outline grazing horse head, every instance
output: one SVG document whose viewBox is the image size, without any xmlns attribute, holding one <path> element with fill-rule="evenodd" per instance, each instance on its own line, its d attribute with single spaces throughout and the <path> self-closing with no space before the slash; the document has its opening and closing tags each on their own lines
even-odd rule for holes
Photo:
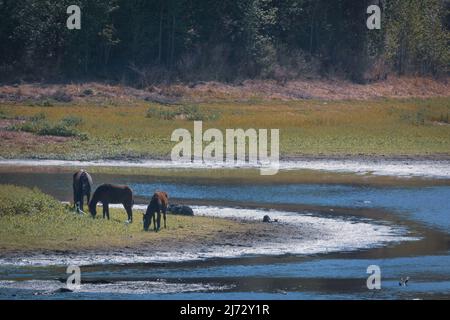
<svg viewBox="0 0 450 320">
<path fill-rule="evenodd" d="M 161 210 L 164 215 L 164 222 L 165 220 L 165 215 L 168 205 L 168 201 L 169 195 L 165 192 L 156 192 L 152 197 L 152 198 L 143 217 L 143 226 L 145 231 L 149 231 L 148 230 L 151 224 L 152 217 L 155 225 L 155 220 L 154 216 L 156 212 L 158 215 L 158 225 L 154 226 L 155 230 L 159 228 L 159 218 Z"/>
<path fill-rule="evenodd" d="M 92 198 L 88 205 L 89 206 L 89 210 L 93 218 L 95 218 L 97 212 L 96 211 L 97 204 L 97 200 L 96 200 L 93 198 Z"/>
<path fill-rule="evenodd" d="M 153 215 L 152 211 L 156 210 L 151 205 L 151 203 L 147 208 L 147 210 L 145 214 L 143 216 L 143 226 L 145 231 L 148 231 L 151 224 L 151 219 Z"/>
</svg>

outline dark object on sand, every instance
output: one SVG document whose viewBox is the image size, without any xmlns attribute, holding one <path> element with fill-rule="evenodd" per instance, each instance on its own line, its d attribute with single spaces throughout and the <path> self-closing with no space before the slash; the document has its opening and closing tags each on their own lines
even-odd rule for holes
<svg viewBox="0 0 450 320">
<path fill-rule="evenodd" d="M 168 210 L 170 212 L 173 214 L 177 215 L 194 216 L 194 213 L 192 208 L 188 206 L 184 205 L 180 205 L 172 204 L 174 205 L 169 205 Z"/>
<path fill-rule="evenodd" d="M 127 212 L 128 218 L 128 222 L 132 222 L 132 207 L 134 203 L 133 198 L 133 193 L 132 189 L 127 186 L 107 184 L 103 184 L 98 187 L 94 193 L 92 199 L 89 203 L 89 210 L 95 219 L 96 213 L 96 207 L 98 202 L 102 202 L 103 208 L 103 218 L 107 217 L 109 221 L 109 204 L 122 204 Z"/>
<path fill-rule="evenodd" d="M 279 220 L 277 219 L 273 219 L 273 220 L 269 217 L 271 216 L 265 215 L 263 218 L 263 222 L 266 223 L 279 222 Z"/>
<path fill-rule="evenodd" d="M 145 214 L 143 218 L 144 230 L 148 232 L 149 226 L 150 228 L 152 218 L 153 218 L 154 230 L 156 231 L 160 230 L 161 211 L 163 213 L 164 223 L 164 228 L 166 228 L 166 212 L 169 204 L 168 201 L 169 198 L 167 192 L 155 192 L 148 206 Z M 155 222 L 155 212 L 157 214 L 157 218 Z"/>
<path fill-rule="evenodd" d="M 91 191 L 93 183 L 91 176 L 84 170 L 82 169 L 78 171 L 73 175 L 73 192 L 74 206 L 79 213 L 80 210 L 83 211 L 83 207 L 84 197 L 85 195 L 87 198 L 87 204 L 89 204 Z"/>
<path fill-rule="evenodd" d="M 62 287 L 64 288 L 60 288 L 54 291 L 53 293 L 66 293 L 73 292 L 73 290 L 66 288 Z"/>
</svg>

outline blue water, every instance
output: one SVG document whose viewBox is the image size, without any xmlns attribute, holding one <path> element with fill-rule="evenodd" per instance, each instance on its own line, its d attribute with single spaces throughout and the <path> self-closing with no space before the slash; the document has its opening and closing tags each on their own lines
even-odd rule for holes
<svg viewBox="0 0 450 320">
<path fill-rule="evenodd" d="M 351 208 L 382 208 L 408 215 L 411 218 L 431 226 L 445 230 L 450 232 L 450 186 L 426 187 L 385 187 L 312 184 L 266 185 L 216 185 L 160 183 L 144 184 L 129 182 L 136 194 L 148 197 L 155 190 L 166 190 L 173 198 L 188 199 L 194 199 L 264 203 L 265 204 L 299 204 L 346 207 Z"/>
<path fill-rule="evenodd" d="M 87 292 L 58 294 L 57 298 L 78 299 L 108 299 L 112 298 L 129 299 L 380 299 L 403 298 L 407 299 L 432 297 L 436 295 L 450 298 L 450 276 L 449 272 L 450 255 L 386 259 L 327 259 L 302 262 L 256 265 L 230 265 L 209 267 L 169 268 L 150 268 L 143 266 L 132 266 L 125 268 L 116 267 L 100 271 L 83 271 L 84 282 L 93 279 L 107 279 L 111 281 L 122 279 L 132 276 L 133 281 L 141 281 L 153 277 L 169 280 L 182 279 L 187 282 L 220 283 L 223 278 L 226 282 L 230 279 L 237 284 L 244 283 L 252 278 L 264 284 L 260 288 L 254 286 L 252 291 L 239 291 L 227 290 L 221 291 L 131 294 L 127 294 L 110 292 L 106 293 L 97 293 Z M 382 271 L 381 290 L 371 291 L 364 288 L 367 276 L 366 271 L 368 265 L 379 265 Z M 36 290 L 22 290 L 0 289 L 0 298 L 11 298 L 12 293 L 22 298 L 45 299 L 52 298 L 52 295 L 35 296 Z M 292 290 L 291 284 L 285 289 L 281 283 L 278 289 L 272 288 L 268 290 L 264 289 L 266 284 L 286 277 L 288 282 L 298 282 L 298 290 Z M 350 279 L 357 285 L 353 288 L 337 287 L 328 284 L 337 279 Z M 7 270 L 23 280 L 35 279 L 36 275 L 20 272 L 20 268 L 14 267 Z M 52 279 L 56 274 L 64 276 L 63 271 L 58 273 L 54 270 L 41 275 L 40 279 Z M 411 278 L 407 286 L 399 286 L 398 280 L 406 275 Z M 313 278 L 313 286 L 309 282 Z M 0 274 L 1 279 L 5 274 Z"/>
<path fill-rule="evenodd" d="M 442 255 L 440 256 L 412 257 L 402 258 L 380 259 L 328 259 L 299 262 L 253 265 L 231 265 L 207 267 L 172 268 L 154 268 L 150 269 L 140 268 L 130 268 L 126 271 L 122 270 L 116 270 L 109 273 L 104 271 L 98 272 L 91 272 L 88 276 L 98 277 L 107 273 L 109 277 L 122 277 L 131 273 L 137 278 L 155 277 L 170 278 L 199 278 L 256 277 L 273 277 L 320 278 L 366 278 L 367 265 L 378 265 L 382 269 L 383 277 L 387 279 L 400 279 L 401 277 L 408 276 L 412 278 L 419 277 L 423 279 L 431 279 L 437 277 L 447 277 L 450 282 L 449 268 L 450 264 L 450 255 Z"/>
</svg>

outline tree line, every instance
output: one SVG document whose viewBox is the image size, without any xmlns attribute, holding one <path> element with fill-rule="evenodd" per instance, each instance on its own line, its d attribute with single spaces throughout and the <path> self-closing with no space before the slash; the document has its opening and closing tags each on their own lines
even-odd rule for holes
<svg viewBox="0 0 450 320">
<path fill-rule="evenodd" d="M 450 62 L 449 37 L 450 26 L 449 17 L 450 1 L 444 0 L 136 0 L 0 0 L 0 81 L 29 81 L 79 79 L 102 79 L 129 82 L 144 86 L 152 83 L 180 81 L 236 81 L 252 78 L 268 78 L 282 81 L 303 77 L 343 77 L 359 82 L 383 79 L 388 73 L 430 75 L 435 76 L 448 75 Z M 368 30 L 366 24 L 368 16 L 366 9 L 371 4 L 379 5 L 382 10 L 380 30 Z M 81 8 L 81 30 L 70 30 L 66 27 L 67 7 L 74 4 Z"/>
</svg>

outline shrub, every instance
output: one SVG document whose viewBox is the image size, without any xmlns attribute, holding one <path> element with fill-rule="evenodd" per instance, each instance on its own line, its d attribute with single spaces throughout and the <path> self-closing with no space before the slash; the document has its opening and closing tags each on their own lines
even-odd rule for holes
<svg viewBox="0 0 450 320">
<path fill-rule="evenodd" d="M 161 108 L 157 107 L 155 108 L 149 108 L 147 111 L 146 117 L 150 118 L 154 118 L 162 120 L 173 120 L 178 114 L 176 110 L 169 110 L 166 108 Z"/>
<path fill-rule="evenodd" d="M 52 124 L 46 123 L 35 132 L 39 135 L 43 135 L 58 136 L 66 137 L 77 136 L 78 132 L 74 129 L 62 123 Z"/>
<path fill-rule="evenodd" d="M 210 112 L 202 110 L 198 105 L 185 105 L 177 107 L 153 107 L 148 109 L 145 117 L 158 119 L 163 120 L 172 120 L 177 118 L 179 119 L 193 121 L 209 121 L 218 120 L 220 117 L 220 113 L 214 112 Z"/>
<path fill-rule="evenodd" d="M 9 215 L 25 214 L 28 215 L 36 214 L 46 212 L 52 212 L 63 209 L 63 205 L 58 201 L 52 197 L 43 193 L 39 190 L 37 188 L 33 189 L 11 185 L 0 185 L 0 216 Z"/>
<path fill-rule="evenodd" d="M 207 120 L 204 118 L 206 118 L 205 114 L 202 113 L 197 105 L 186 105 L 182 107 L 182 114 L 184 114 L 187 120 L 194 121 L 198 121 Z"/>
<path fill-rule="evenodd" d="M 10 118 L 5 112 L 0 110 L 0 119 L 8 119 Z"/>
<path fill-rule="evenodd" d="M 84 89 L 82 93 L 83 96 L 90 96 L 94 94 L 93 90 L 89 88 L 88 89 Z"/>
<path fill-rule="evenodd" d="M 34 122 L 38 122 L 46 119 L 46 114 L 42 112 L 41 112 L 39 113 L 38 113 L 30 117 L 30 121 Z"/>
<path fill-rule="evenodd" d="M 24 123 L 10 126 L 8 129 L 12 131 L 20 131 L 32 133 L 40 135 L 45 135 L 67 137 L 77 137 L 85 141 L 88 137 L 85 133 L 82 133 L 75 129 L 74 127 L 78 125 L 82 122 L 81 118 L 73 116 L 69 116 L 63 119 L 57 123 L 51 123 L 47 121 L 45 113 L 39 113 L 29 118 L 29 120 Z"/>
<path fill-rule="evenodd" d="M 421 110 L 417 111 L 416 116 L 416 123 L 414 124 L 419 125 L 424 125 L 425 123 L 425 116 L 426 118 L 425 112 L 422 108 Z"/>
<path fill-rule="evenodd" d="M 445 114 L 447 115 L 445 117 L 443 113 L 441 113 L 440 122 L 449 124 L 449 113 Z"/>
<path fill-rule="evenodd" d="M 72 100 L 72 96 L 64 91 L 60 89 L 51 95 L 51 98 L 55 100 L 55 101 L 62 102 L 71 102 Z"/>
<path fill-rule="evenodd" d="M 61 121 L 61 123 L 67 126 L 75 127 L 81 124 L 82 124 L 83 121 L 82 118 L 75 116 L 70 116 L 63 118 Z"/>
</svg>

